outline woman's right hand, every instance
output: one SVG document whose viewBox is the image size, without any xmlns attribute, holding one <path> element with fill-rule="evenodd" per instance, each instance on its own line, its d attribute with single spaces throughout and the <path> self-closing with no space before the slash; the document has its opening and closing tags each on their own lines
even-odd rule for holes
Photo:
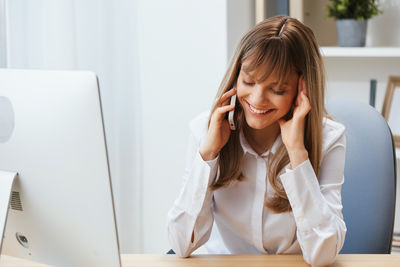
<svg viewBox="0 0 400 267">
<path fill-rule="evenodd" d="M 230 105 L 230 98 L 236 93 L 236 89 L 234 87 L 228 91 L 224 93 L 217 103 L 217 107 L 212 114 L 208 130 L 207 138 L 200 148 L 200 153 L 203 159 L 203 160 L 207 161 L 215 159 L 220 151 L 225 145 L 228 142 L 231 130 L 227 119 L 225 119 L 227 113 L 235 108 L 235 104 Z"/>
</svg>

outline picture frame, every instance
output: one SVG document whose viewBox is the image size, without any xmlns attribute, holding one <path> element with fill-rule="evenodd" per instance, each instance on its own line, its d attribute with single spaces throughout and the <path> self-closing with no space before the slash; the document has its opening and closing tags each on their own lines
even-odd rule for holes
<svg viewBox="0 0 400 267">
<path fill-rule="evenodd" d="M 388 123 L 391 129 L 393 137 L 394 142 L 396 147 L 400 147 L 400 76 L 389 76 L 389 78 L 386 91 L 383 105 L 382 110 L 382 114 Z"/>
</svg>

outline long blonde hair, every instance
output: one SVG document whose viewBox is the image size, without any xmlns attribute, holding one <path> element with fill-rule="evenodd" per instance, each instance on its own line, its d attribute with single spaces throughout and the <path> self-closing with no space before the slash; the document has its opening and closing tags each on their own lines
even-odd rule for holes
<svg viewBox="0 0 400 267">
<path fill-rule="evenodd" d="M 248 60 L 250 64 L 248 71 L 263 69 L 261 81 L 276 71 L 279 76 L 278 85 L 282 82 L 288 72 L 294 70 L 304 75 L 310 103 L 312 109 L 306 117 L 304 139 L 304 143 L 309 155 L 310 161 L 317 177 L 320 169 L 322 138 L 322 121 L 326 113 L 324 105 L 325 71 L 322 58 L 319 51 L 319 47 L 311 29 L 295 19 L 285 16 L 276 16 L 259 23 L 242 38 L 231 60 L 215 98 L 220 99 L 223 94 L 234 86 L 237 80 L 243 61 Z M 238 127 L 236 131 L 232 131 L 228 143 L 220 150 L 219 171 L 219 177 L 209 186 L 214 190 L 225 186 L 234 181 L 243 180 L 242 167 L 243 150 L 240 144 L 239 134 L 244 124 L 244 118 L 239 101 L 234 111 L 241 115 L 238 119 Z M 276 213 L 291 211 L 291 207 L 279 176 L 283 169 L 289 162 L 288 152 L 282 142 L 269 162 L 268 171 L 268 179 L 276 194 L 267 199 L 265 205 Z M 215 103 L 211 110 L 211 115 L 217 107 Z"/>
</svg>

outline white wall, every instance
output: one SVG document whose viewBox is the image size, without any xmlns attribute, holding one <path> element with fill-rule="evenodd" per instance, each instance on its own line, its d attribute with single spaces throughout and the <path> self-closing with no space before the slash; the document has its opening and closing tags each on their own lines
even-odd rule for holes
<svg viewBox="0 0 400 267">
<path fill-rule="evenodd" d="M 369 20 L 367 28 L 367 33 L 366 46 L 400 46 L 400 15 L 400 0 L 379 0 L 380 6 L 384 13 L 376 16 Z"/>
<path fill-rule="evenodd" d="M 144 0 L 137 3 L 140 66 L 142 116 L 143 156 L 143 218 L 143 253 L 164 253 L 170 249 L 167 237 L 166 224 L 166 216 L 180 190 L 182 179 L 186 149 L 186 141 L 189 133 L 188 124 L 190 120 L 201 111 L 209 108 L 215 95 L 226 66 L 227 44 L 226 21 L 226 1 L 215 1 L 211 0 L 201 1 L 172 0 L 168 1 L 158 0 Z"/>
</svg>

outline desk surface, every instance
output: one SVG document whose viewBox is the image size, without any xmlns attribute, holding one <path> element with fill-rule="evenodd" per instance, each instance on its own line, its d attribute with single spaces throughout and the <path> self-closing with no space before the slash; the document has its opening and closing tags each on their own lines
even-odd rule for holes
<svg viewBox="0 0 400 267">
<path fill-rule="evenodd" d="M 310 266 L 304 262 L 302 255 L 194 255 L 189 258 L 182 259 L 174 255 L 135 254 L 125 254 L 121 255 L 123 267 L 144 266 L 144 267 L 167 266 L 181 267 L 186 266 L 194 267 L 215 266 L 228 266 L 232 267 L 241 266 L 263 267 L 274 266 L 274 267 L 285 266 Z M 381 255 L 361 254 L 342 254 L 337 257 L 335 263 L 330 267 L 375 267 L 379 266 L 392 267 L 400 267 L 400 255 L 380 254 Z M 15 258 L 8 256 L 2 255 L 0 265 L 6 267 L 47 267 L 50 266 L 31 262 Z"/>
</svg>

